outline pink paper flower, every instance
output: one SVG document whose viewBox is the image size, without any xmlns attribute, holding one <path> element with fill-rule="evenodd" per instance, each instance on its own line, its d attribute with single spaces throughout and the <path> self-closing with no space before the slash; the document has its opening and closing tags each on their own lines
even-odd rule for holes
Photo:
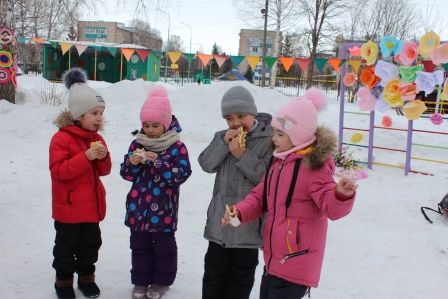
<svg viewBox="0 0 448 299">
<path fill-rule="evenodd" d="M 392 125 L 393 121 L 391 117 L 387 115 L 384 115 L 382 119 L 382 126 L 386 128 L 390 128 Z"/>
<path fill-rule="evenodd" d="M 377 98 L 372 94 L 368 88 L 364 87 L 360 87 L 357 93 L 356 94 L 358 98 L 358 105 L 361 111 L 374 111 Z"/>
<path fill-rule="evenodd" d="M 418 55 L 418 49 L 417 45 L 413 42 L 409 41 L 405 41 L 401 49 L 401 51 L 399 55 L 399 59 L 398 59 L 401 64 L 408 66 L 412 66 Z"/>
<path fill-rule="evenodd" d="M 431 115 L 430 119 L 433 124 L 438 125 L 442 124 L 443 120 L 443 115 L 437 112 Z"/>
<path fill-rule="evenodd" d="M 344 75 L 343 82 L 345 86 L 349 87 L 354 85 L 357 79 L 356 74 L 352 72 L 349 72 Z"/>
</svg>

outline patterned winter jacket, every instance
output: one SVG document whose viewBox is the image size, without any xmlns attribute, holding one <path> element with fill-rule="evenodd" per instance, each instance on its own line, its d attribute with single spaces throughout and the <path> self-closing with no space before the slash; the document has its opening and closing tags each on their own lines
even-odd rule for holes
<svg viewBox="0 0 448 299">
<path fill-rule="evenodd" d="M 246 150 L 244 154 L 240 159 L 236 159 L 230 152 L 228 147 L 223 140 L 226 130 L 216 132 L 213 140 L 201 154 L 198 159 L 199 163 L 203 170 L 209 173 L 216 173 L 213 194 L 207 213 L 207 222 L 205 228 L 204 237 L 208 240 L 229 248 L 260 248 L 262 244 L 261 235 L 261 221 L 255 221 L 241 225 L 238 231 L 231 227 L 221 225 L 221 219 L 224 214 L 226 204 L 232 205 L 241 200 L 247 195 L 250 190 L 258 184 L 264 175 L 271 156 L 273 151 L 273 145 L 272 140 L 273 130 L 270 124 L 272 116 L 266 113 L 259 113 L 256 117 L 258 124 L 256 128 L 246 136 Z"/>
<path fill-rule="evenodd" d="M 335 150 L 336 138 L 332 132 L 323 128 L 318 128 L 317 139 L 312 152 L 304 155 L 293 153 L 287 156 L 285 160 L 275 159 L 267 175 L 267 209 L 263 231 L 263 250 L 265 266 L 268 273 L 291 282 L 312 287 L 318 287 L 325 249 L 328 219 L 336 220 L 348 214 L 351 210 L 354 202 L 354 198 L 338 199 L 335 190 L 336 184 L 333 178 L 335 166 L 331 153 Z M 264 179 L 260 184 L 250 192 L 244 200 L 235 205 L 243 223 L 252 221 L 263 214 L 263 201 Z M 290 187 L 294 165 L 296 159 L 302 159 L 291 203 L 286 211 L 286 200 Z M 238 231 L 239 227 L 234 229 Z"/>
<path fill-rule="evenodd" d="M 104 159 L 100 160 L 89 161 L 86 156 L 85 151 L 90 148 L 91 141 L 101 141 L 103 145 L 107 146 L 102 136 L 95 132 L 87 131 L 73 124 L 73 122 L 69 114 L 64 112 L 58 117 L 57 124 L 60 129 L 52 138 L 49 150 L 49 168 L 51 173 L 52 187 L 52 217 L 56 220 L 65 223 L 99 222 L 104 219 L 106 211 L 106 192 L 99 176 L 104 176 L 109 174 L 111 170 L 111 160 L 109 152 Z"/>
<path fill-rule="evenodd" d="M 125 225 L 138 232 L 173 232 L 177 230 L 177 226 L 179 202 L 179 193 L 180 185 L 186 181 L 191 174 L 191 168 L 187 149 L 183 142 L 178 141 L 170 146 L 167 150 L 158 153 L 158 158 L 153 162 L 148 160 L 144 164 L 140 163 L 134 166 L 130 163 L 129 158 L 137 148 L 145 148 L 134 139 L 129 148 L 128 153 L 124 157 L 124 161 L 121 165 L 120 175 L 126 180 L 132 182 L 132 186 L 127 196 L 126 203 L 126 208 Z M 180 127 L 176 120 L 172 124 L 169 129 L 175 129 L 180 132 Z"/>
</svg>

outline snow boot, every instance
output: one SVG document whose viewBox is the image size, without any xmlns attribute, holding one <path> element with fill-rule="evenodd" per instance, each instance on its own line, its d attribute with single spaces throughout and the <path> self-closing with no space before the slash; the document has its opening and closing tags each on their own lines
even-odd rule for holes
<svg viewBox="0 0 448 299">
<path fill-rule="evenodd" d="M 83 294 L 86 298 L 95 298 L 99 297 L 100 293 L 100 290 L 95 282 L 95 276 L 96 275 L 93 274 L 89 275 L 82 275 L 78 277 L 78 287 L 79 289 Z"/>
<path fill-rule="evenodd" d="M 132 299 L 146 299 L 147 286 L 138 285 L 134 285 L 132 292 Z"/>
<path fill-rule="evenodd" d="M 54 286 L 55 288 L 58 299 L 72 299 L 76 298 L 76 297 L 73 286 L 73 278 L 64 280 L 56 278 L 56 281 Z"/>
<path fill-rule="evenodd" d="M 152 284 L 147 290 L 146 295 L 148 299 L 159 299 L 163 297 L 168 290 L 169 288 L 169 286 L 154 284 Z"/>
</svg>

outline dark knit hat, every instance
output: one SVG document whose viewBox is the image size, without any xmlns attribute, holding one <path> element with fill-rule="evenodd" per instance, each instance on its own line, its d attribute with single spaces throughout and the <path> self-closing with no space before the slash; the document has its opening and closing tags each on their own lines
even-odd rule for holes
<svg viewBox="0 0 448 299">
<path fill-rule="evenodd" d="M 252 95 L 249 90 L 242 86 L 234 86 L 226 91 L 222 97 L 221 106 L 222 116 L 225 117 L 233 113 L 247 113 L 256 116 L 257 114 L 257 107 L 255 106 L 254 99 Z"/>
</svg>

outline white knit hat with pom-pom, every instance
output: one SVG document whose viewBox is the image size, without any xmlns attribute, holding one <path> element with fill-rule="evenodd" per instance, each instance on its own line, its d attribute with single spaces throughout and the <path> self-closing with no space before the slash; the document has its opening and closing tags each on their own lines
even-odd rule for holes
<svg viewBox="0 0 448 299">
<path fill-rule="evenodd" d="M 70 114 L 74 120 L 78 119 L 80 117 L 85 113 L 98 106 L 105 107 L 105 102 L 102 96 L 93 89 L 87 85 L 86 81 L 87 76 L 84 70 L 80 68 L 72 68 L 64 73 L 63 77 L 63 81 L 65 85 L 68 89 L 68 109 Z"/>
</svg>

